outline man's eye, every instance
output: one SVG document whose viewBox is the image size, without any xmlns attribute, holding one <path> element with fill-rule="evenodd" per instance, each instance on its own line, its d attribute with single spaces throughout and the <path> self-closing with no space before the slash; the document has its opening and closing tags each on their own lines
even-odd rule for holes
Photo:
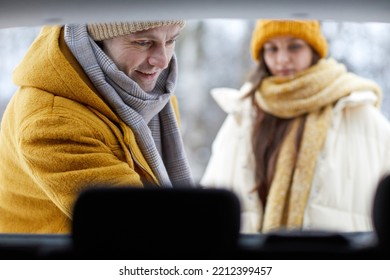
<svg viewBox="0 0 390 280">
<path fill-rule="evenodd" d="M 138 44 L 136 45 L 143 47 L 148 46 L 152 43 L 149 41 L 136 41 L 135 44 Z"/>
<path fill-rule="evenodd" d="M 176 41 L 176 39 L 173 39 L 166 42 L 167 45 L 171 45 L 175 43 Z"/>
</svg>

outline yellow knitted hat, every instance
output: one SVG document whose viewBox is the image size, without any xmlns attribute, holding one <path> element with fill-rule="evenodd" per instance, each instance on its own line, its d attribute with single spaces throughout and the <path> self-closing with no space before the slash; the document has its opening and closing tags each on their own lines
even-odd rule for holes
<svg viewBox="0 0 390 280">
<path fill-rule="evenodd" d="M 252 57 L 257 61 L 259 60 L 260 52 L 265 42 L 276 36 L 289 35 L 305 40 L 318 53 L 321 58 L 326 57 L 328 52 L 328 45 L 326 40 L 322 33 L 319 21 L 313 20 L 258 20 L 252 35 L 251 50 Z"/>
<path fill-rule="evenodd" d="M 179 25 L 182 29 L 185 24 L 185 20 L 162 20 L 160 21 L 143 21 L 123 22 L 101 23 L 97 23 L 87 24 L 87 28 L 90 35 L 95 41 L 99 41 L 108 39 L 113 38 L 119 36 L 128 35 L 128 34 L 154 28 L 170 25 Z"/>
</svg>

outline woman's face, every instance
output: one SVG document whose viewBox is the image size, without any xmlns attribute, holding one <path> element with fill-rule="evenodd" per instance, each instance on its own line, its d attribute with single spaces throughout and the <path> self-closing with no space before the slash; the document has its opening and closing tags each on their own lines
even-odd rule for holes
<svg viewBox="0 0 390 280">
<path fill-rule="evenodd" d="M 269 70 L 273 76 L 286 76 L 295 74 L 308 68 L 312 65 L 313 57 L 313 51 L 307 42 L 301 39 L 295 37 L 289 36 L 279 36 L 271 39 L 267 41 L 264 45 L 263 49 L 264 61 Z"/>
</svg>

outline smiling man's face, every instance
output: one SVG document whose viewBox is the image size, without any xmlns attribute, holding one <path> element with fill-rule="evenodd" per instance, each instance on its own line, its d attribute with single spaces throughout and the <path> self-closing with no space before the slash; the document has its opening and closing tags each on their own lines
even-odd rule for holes
<svg viewBox="0 0 390 280">
<path fill-rule="evenodd" d="M 159 27 L 143 31 L 133 33 L 129 35 L 121 36 L 102 41 L 104 52 L 112 59 L 119 69 L 129 76 L 133 80 L 146 92 L 152 91 L 156 84 L 158 78 L 162 71 L 167 68 L 174 52 L 175 43 L 180 31 L 180 26 L 176 25 L 166 25 L 168 26 Z"/>
</svg>

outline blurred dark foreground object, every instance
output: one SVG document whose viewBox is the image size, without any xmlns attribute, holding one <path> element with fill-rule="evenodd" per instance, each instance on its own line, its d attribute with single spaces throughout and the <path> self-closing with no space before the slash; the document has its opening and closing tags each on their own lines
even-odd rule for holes
<svg viewBox="0 0 390 280">
<path fill-rule="evenodd" d="M 390 175 L 386 175 L 379 183 L 375 196 L 373 205 L 373 223 L 378 240 L 378 248 L 385 254 L 390 255 L 390 201 Z"/>
<path fill-rule="evenodd" d="M 195 188 L 177 188 L 173 189 L 161 188 L 135 188 L 131 187 L 121 188 L 104 187 L 91 188 L 80 194 L 74 208 L 72 239 L 77 256 L 94 258 L 102 256 L 113 258 L 145 259 L 192 258 L 197 256 L 224 257 L 235 252 L 239 236 L 240 222 L 240 207 L 238 199 L 233 193 L 223 190 L 215 190 Z"/>
<path fill-rule="evenodd" d="M 283 259 L 390 259 L 389 245 L 390 233 L 389 205 L 390 195 L 390 175 L 380 181 L 375 197 L 373 212 L 373 220 L 375 232 L 350 232 L 282 231 L 265 234 L 239 234 L 240 210 L 238 199 L 233 193 L 223 190 L 188 188 L 165 189 L 157 188 L 132 188 L 94 187 L 82 193 L 75 204 L 73 220 L 73 232 L 69 235 L 43 234 L 0 234 L 0 259 L 143 259 L 147 260 L 170 259 L 252 259 L 260 260 Z"/>
</svg>

